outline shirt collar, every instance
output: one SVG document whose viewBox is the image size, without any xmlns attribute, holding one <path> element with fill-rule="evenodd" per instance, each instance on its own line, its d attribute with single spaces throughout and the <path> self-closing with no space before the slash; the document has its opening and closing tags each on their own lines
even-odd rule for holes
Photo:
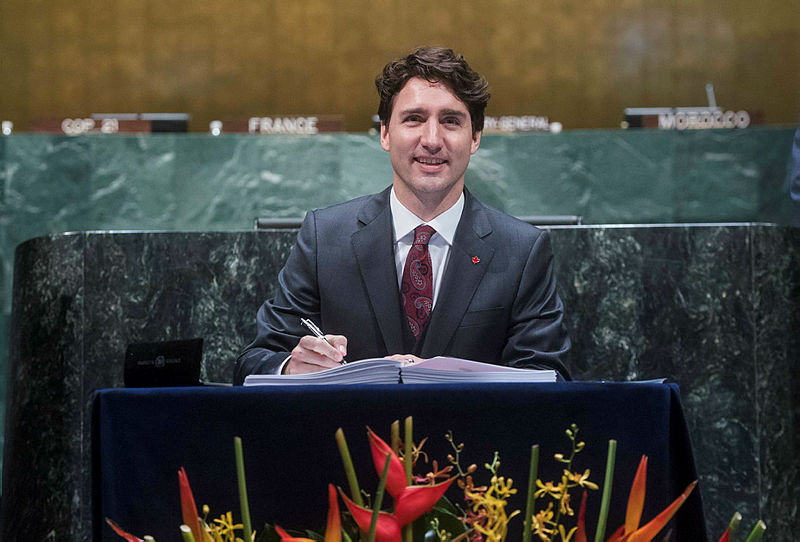
<svg viewBox="0 0 800 542">
<path fill-rule="evenodd" d="M 409 210 L 400 202 L 392 187 L 390 195 L 390 206 L 392 214 L 395 238 L 395 242 L 412 233 L 415 228 L 422 224 L 427 224 Z M 465 204 L 465 198 L 463 191 L 456 203 L 448 209 L 427 223 L 450 245 L 452 245 L 457 227 Z"/>
</svg>

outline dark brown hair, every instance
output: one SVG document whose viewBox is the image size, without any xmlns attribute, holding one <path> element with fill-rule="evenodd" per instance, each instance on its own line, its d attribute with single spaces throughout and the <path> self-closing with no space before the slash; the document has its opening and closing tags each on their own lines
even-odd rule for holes
<svg viewBox="0 0 800 542">
<path fill-rule="evenodd" d="M 394 99 L 410 79 L 416 77 L 446 85 L 466 106 L 470 115 L 473 134 L 482 131 L 484 122 L 484 112 L 490 96 L 486 79 L 471 69 L 462 56 L 449 49 L 434 47 L 420 47 L 407 56 L 388 63 L 375 81 L 380 98 L 378 114 L 382 123 L 388 126 L 392 111 Z"/>
</svg>

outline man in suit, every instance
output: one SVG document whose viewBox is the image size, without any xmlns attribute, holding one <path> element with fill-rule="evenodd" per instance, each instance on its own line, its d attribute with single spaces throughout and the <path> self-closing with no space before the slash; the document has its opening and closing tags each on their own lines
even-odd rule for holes
<svg viewBox="0 0 800 542">
<path fill-rule="evenodd" d="M 563 305 L 557 293 L 548 234 L 479 202 L 464 186 L 464 176 L 471 155 L 479 148 L 485 108 L 489 98 L 487 81 L 469 67 L 461 56 L 446 48 L 421 48 L 405 57 L 389 63 L 375 82 L 380 96 L 381 145 L 390 155 L 393 172 L 392 186 L 380 193 L 308 213 L 285 267 L 281 270 L 276 295 L 262 305 L 257 316 L 258 336 L 236 360 L 235 384 L 254 373 L 298 374 L 335 367 L 346 358 L 392 357 L 409 364 L 438 354 L 518 367 L 556 369 L 563 377 L 570 378 L 563 361 L 571 345 L 563 321 Z M 300 326 L 300 318 L 310 318 L 329 334 L 323 339 L 310 335 Z"/>
</svg>

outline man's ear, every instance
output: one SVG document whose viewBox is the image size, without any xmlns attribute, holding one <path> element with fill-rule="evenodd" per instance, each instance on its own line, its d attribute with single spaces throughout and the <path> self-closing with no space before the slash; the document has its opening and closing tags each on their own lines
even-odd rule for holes
<svg viewBox="0 0 800 542">
<path fill-rule="evenodd" d="M 380 136 L 381 144 L 382 148 L 386 151 L 390 151 L 390 143 L 389 139 L 388 128 L 385 122 L 381 120 L 380 129 Z"/>
<path fill-rule="evenodd" d="M 482 131 L 473 132 L 470 153 L 470 154 L 474 154 L 478 149 L 480 145 Z"/>
</svg>

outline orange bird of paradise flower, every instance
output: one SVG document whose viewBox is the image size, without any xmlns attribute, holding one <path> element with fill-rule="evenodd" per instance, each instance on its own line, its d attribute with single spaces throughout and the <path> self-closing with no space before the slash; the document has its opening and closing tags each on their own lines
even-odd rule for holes
<svg viewBox="0 0 800 542">
<path fill-rule="evenodd" d="M 182 466 L 178 473 L 179 479 L 179 486 L 183 523 L 188 526 L 195 541 L 200 542 L 206 542 L 211 540 L 202 527 L 201 522 L 198 515 L 194 497 L 189 484 L 185 470 Z M 114 522 L 106 517 L 106 521 L 117 534 L 129 542 L 144 542 L 143 539 L 137 537 L 123 530 Z"/>
<path fill-rule="evenodd" d="M 336 489 L 332 484 L 328 484 L 329 502 L 329 506 L 326 530 L 324 538 L 324 542 L 341 542 L 341 520 Z M 282 528 L 276 525 L 275 529 L 281 538 L 281 542 L 315 542 L 314 540 L 302 537 L 293 537 Z"/>
<path fill-rule="evenodd" d="M 688 497 L 696 485 L 696 481 L 691 483 L 678 498 L 648 523 L 643 526 L 639 527 L 645 498 L 646 484 L 647 456 L 643 454 L 632 484 L 627 506 L 625 524 L 612 534 L 607 542 L 650 542 L 669 521 Z"/>
<path fill-rule="evenodd" d="M 183 523 L 188 526 L 196 542 L 211 542 L 211 538 L 207 534 L 203 528 L 197 512 L 197 508 L 193 494 L 189 484 L 188 477 L 183 467 L 178 471 L 181 506 Z"/>
</svg>

